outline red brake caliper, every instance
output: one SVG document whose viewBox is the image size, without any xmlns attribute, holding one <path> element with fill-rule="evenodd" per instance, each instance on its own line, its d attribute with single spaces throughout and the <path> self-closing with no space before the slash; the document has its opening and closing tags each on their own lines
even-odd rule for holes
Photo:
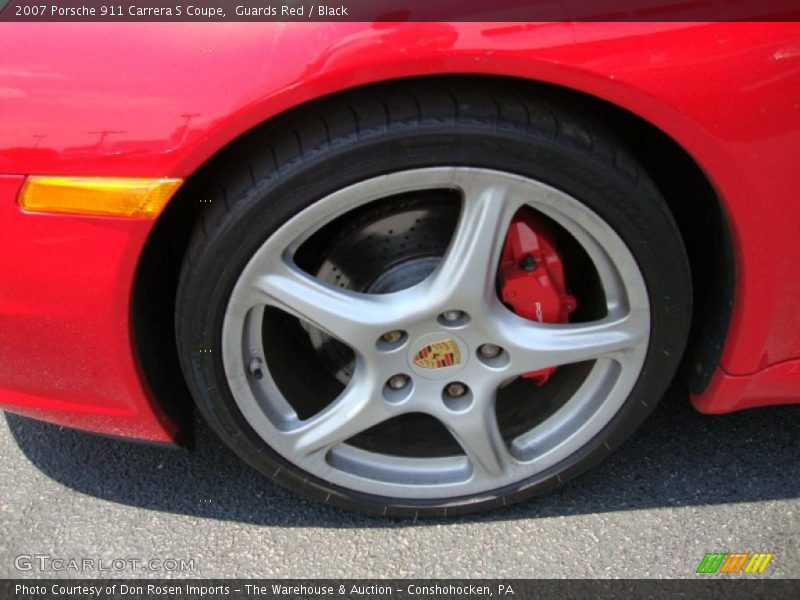
<svg viewBox="0 0 800 600">
<path fill-rule="evenodd" d="M 527 319 L 545 323 L 566 323 L 577 306 L 575 298 L 566 292 L 563 263 L 554 246 L 553 239 L 546 226 L 535 214 L 533 210 L 525 208 L 516 214 L 509 229 L 503 248 L 500 269 L 500 288 L 502 300 L 517 314 Z M 556 366 L 540 370 L 527 372 L 521 376 L 533 380 L 538 387 L 544 385 L 555 371 Z"/>
</svg>

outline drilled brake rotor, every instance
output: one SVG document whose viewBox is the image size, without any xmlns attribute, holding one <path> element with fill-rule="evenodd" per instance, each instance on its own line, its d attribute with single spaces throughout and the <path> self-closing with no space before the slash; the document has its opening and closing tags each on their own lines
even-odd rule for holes
<svg viewBox="0 0 800 600">
<path fill-rule="evenodd" d="M 373 294 L 384 294 L 409 288 L 425 279 L 437 266 L 446 250 L 458 216 L 458 207 L 448 197 L 434 191 L 417 193 L 414 198 L 375 206 L 345 223 L 339 231 L 333 234 L 322 254 L 323 260 L 314 273 L 322 281 L 350 290 Z M 347 383 L 352 375 L 355 361 L 352 352 L 348 347 L 316 328 L 305 325 L 309 337 L 324 366 L 342 383 Z"/>
</svg>

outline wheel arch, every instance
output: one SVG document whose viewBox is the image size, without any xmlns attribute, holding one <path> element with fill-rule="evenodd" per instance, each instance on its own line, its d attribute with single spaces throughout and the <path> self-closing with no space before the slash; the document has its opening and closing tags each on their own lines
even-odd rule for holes
<svg viewBox="0 0 800 600">
<path fill-rule="evenodd" d="M 705 389 L 719 360 L 728 330 L 733 305 L 735 272 L 733 241 L 728 217 L 711 181 L 692 155 L 670 135 L 638 114 L 609 101 L 575 88 L 515 77 L 458 74 L 421 76 L 412 79 L 453 79 L 463 85 L 480 87 L 481 81 L 488 79 L 499 80 L 518 87 L 522 93 L 545 94 L 569 105 L 571 110 L 588 114 L 602 124 L 634 153 L 665 198 L 681 232 L 690 260 L 694 292 L 694 311 L 690 336 L 679 376 L 687 382 L 692 392 L 699 393 Z M 218 149 L 193 172 L 157 221 L 143 250 L 135 278 L 132 305 L 134 340 L 144 376 L 168 415 L 186 432 L 189 428 L 192 402 L 180 369 L 174 338 L 175 297 L 180 269 L 194 229 L 207 205 L 201 202 L 214 173 L 225 166 L 229 156 L 239 151 L 263 128 L 303 111 L 311 110 L 335 96 L 350 94 L 399 81 L 393 79 L 355 87 L 309 100 L 279 113 L 241 133 Z"/>
</svg>

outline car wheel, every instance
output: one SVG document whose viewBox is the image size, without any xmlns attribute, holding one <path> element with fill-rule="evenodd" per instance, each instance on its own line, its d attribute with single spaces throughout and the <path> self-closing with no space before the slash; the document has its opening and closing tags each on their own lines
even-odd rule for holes
<svg viewBox="0 0 800 600">
<path fill-rule="evenodd" d="M 297 111 L 257 130 L 216 170 L 207 197 L 212 200 L 195 232 L 181 275 L 176 309 L 177 341 L 184 373 L 201 412 L 224 441 L 249 463 L 275 481 L 327 503 L 384 515 L 451 515 L 512 503 L 565 481 L 618 447 L 654 407 L 674 374 L 687 338 L 691 303 L 689 268 L 680 235 L 661 195 L 633 157 L 600 124 L 561 106 L 558 96 L 542 96 L 523 86 L 490 82 L 476 90 L 459 82 L 423 80 L 353 92 Z"/>
</svg>

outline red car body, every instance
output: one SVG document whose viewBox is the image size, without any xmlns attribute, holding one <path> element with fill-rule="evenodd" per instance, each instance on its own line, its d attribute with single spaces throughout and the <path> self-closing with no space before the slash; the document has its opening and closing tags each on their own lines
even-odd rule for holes
<svg viewBox="0 0 800 600">
<path fill-rule="evenodd" d="M 16 201 L 27 175 L 189 177 L 225 146 L 251 128 L 291 108 L 332 93 L 376 82 L 418 76 L 467 74 L 512 77 L 560 86 L 613 104 L 652 124 L 689 154 L 709 180 L 728 219 L 735 267 L 732 318 L 709 383 L 692 401 L 703 412 L 722 413 L 748 407 L 800 401 L 800 212 L 796 206 L 800 190 L 800 25 L 793 23 L 461 23 L 57 24 L 6 24 L 0 36 L 0 151 L 0 408 L 72 427 L 150 441 L 172 442 L 178 430 L 155 396 L 141 366 L 132 326 L 131 309 L 137 267 L 155 220 L 28 213 Z"/>
</svg>

